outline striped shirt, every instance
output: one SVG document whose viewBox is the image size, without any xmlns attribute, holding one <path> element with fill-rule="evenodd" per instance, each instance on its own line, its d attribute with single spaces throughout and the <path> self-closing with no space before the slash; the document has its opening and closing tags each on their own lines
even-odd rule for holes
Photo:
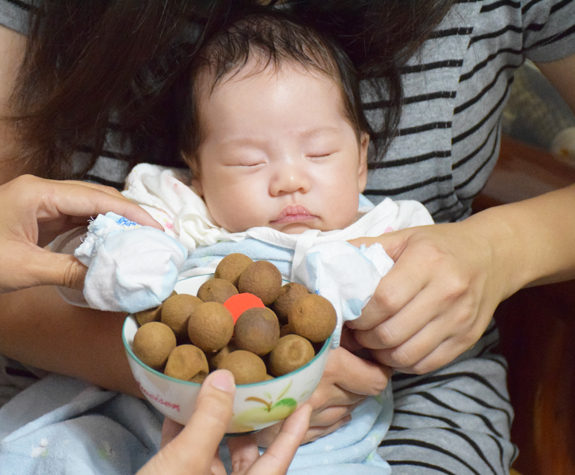
<svg viewBox="0 0 575 475">
<path fill-rule="evenodd" d="M 402 70 L 404 104 L 398 134 L 385 157 L 371 157 L 369 180 L 365 194 L 376 204 L 385 197 L 418 200 L 424 204 L 437 222 L 458 221 L 470 215 L 472 199 L 481 191 L 495 164 L 499 149 L 501 116 L 513 82 L 513 72 L 528 58 L 536 62 L 557 60 L 575 53 L 575 0 L 459 0 L 430 37 Z M 127 158 L 114 144 L 115 138 L 112 131 L 104 154 L 86 176 L 87 180 L 123 188 L 124 179 L 129 170 Z M 26 15 L 29 9 L 29 0 L 0 0 L 0 23 L 20 31 L 26 31 Z M 377 126 L 378 111 L 386 105 L 366 97 L 364 101 L 367 118 Z M 76 156 L 78 161 L 89 157 L 80 153 Z M 182 166 L 179 161 L 168 165 Z"/>
<path fill-rule="evenodd" d="M 375 202 L 386 196 L 398 199 L 414 199 L 423 203 L 437 222 L 457 221 L 471 214 L 471 203 L 483 187 L 495 164 L 499 149 L 501 116 L 513 82 L 513 72 L 528 58 L 536 62 L 552 61 L 575 53 L 575 0 L 535 0 L 529 1 L 496 0 L 462 1 L 456 4 L 431 37 L 402 70 L 405 101 L 398 134 L 386 156 L 372 166 L 365 194 Z M 365 106 L 368 114 L 381 105 L 367 101 Z"/>
</svg>

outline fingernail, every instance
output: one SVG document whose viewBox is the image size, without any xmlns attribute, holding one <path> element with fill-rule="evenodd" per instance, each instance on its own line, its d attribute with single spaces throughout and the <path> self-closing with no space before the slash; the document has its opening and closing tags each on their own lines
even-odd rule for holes
<svg viewBox="0 0 575 475">
<path fill-rule="evenodd" d="M 219 389 L 225 392 L 232 393 L 234 390 L 235 385 L 233 375 L 229 371 L 225 370 L 219 370 L 212 373 L 212 377 L 210 381 L 211 386 L 215 388 Z"/>
</svg>

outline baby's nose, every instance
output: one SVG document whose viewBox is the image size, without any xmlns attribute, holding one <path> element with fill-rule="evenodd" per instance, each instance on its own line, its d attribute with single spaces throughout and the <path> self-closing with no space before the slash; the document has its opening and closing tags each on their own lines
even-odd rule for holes
<svg viewBox="0 0 575 475">
<path fill-rule="evenodd" d="M 309 191 L 311 184 L 307 174 L 301 165 L 289 164 L 278 169 L 272 178 L 270 185 L 270 193 L 274 196 L 296 192 L 305 193 Z"/>
</svg>

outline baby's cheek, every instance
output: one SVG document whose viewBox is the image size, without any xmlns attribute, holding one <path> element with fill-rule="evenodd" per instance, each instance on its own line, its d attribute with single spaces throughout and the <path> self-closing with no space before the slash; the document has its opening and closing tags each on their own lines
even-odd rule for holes
<svg viewBox="0 0 575 475">
<path fill-rule="evenodd" d="M 341 203 L 341 206 L 339 208 L 334 206 L 331 210 L 331 216 L 332 220 L 331 227 L 333 229 L 343 229 L 347 227 L 353 223 L 357 220 L 359 216 L 358 211 L 358 202 L 352 199 L 350 203 Z"/>
<path fill-rule="evenodd" d="M 231 232 L 242 232 L 249 228 L 259 226 L 264 226 L 266 223 L 260 223 L 261 219 L 259 219 L 258 210 L 253 207 L 240 203 L 236 203 L 233 205 L 228 205 L 221 219 L 222 223 L 220 225 Z"/>
</svg>

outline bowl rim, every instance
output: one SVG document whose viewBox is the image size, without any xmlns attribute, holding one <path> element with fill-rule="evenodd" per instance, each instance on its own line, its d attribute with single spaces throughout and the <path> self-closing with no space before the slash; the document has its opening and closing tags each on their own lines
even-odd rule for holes
<svg viewBox="0 0 575 475">
<path fill-rule="evenodd" d="M 135 321 L 136 325 L 138 324 L 134 314 L 129 314 L 124 321 L 122 328 L 122 339 L 125 350 L 127 351 L 130 357 L 144 369 L 165 380 L 199 388 L 202 384 L 189 381 L 182 380 L 168 376 L 146 365 L 135 355 L 127 341 L 126 336 L 126 327 L 129 321 Z M 267 380 L 255 383 L 245 384 L 235 386 L 243 388 L 254 387 L 272 382 L 281 380 L 283 378 L 292 377 L 303 370 L 308 367 L 320 357 L 324 353 L 329 349 L 333 337 L 333 333 L 324 343 L 324 344 L 320 350 L 309 362 L 297 369 L 291 372 L 281 376 L 275 377 L 271 380 Z M 213 275 L 213 273 L 207 273 L 184 278 L 182 281 L 199 277 L 204 277 L 209 275 Z"/>
</svg>

